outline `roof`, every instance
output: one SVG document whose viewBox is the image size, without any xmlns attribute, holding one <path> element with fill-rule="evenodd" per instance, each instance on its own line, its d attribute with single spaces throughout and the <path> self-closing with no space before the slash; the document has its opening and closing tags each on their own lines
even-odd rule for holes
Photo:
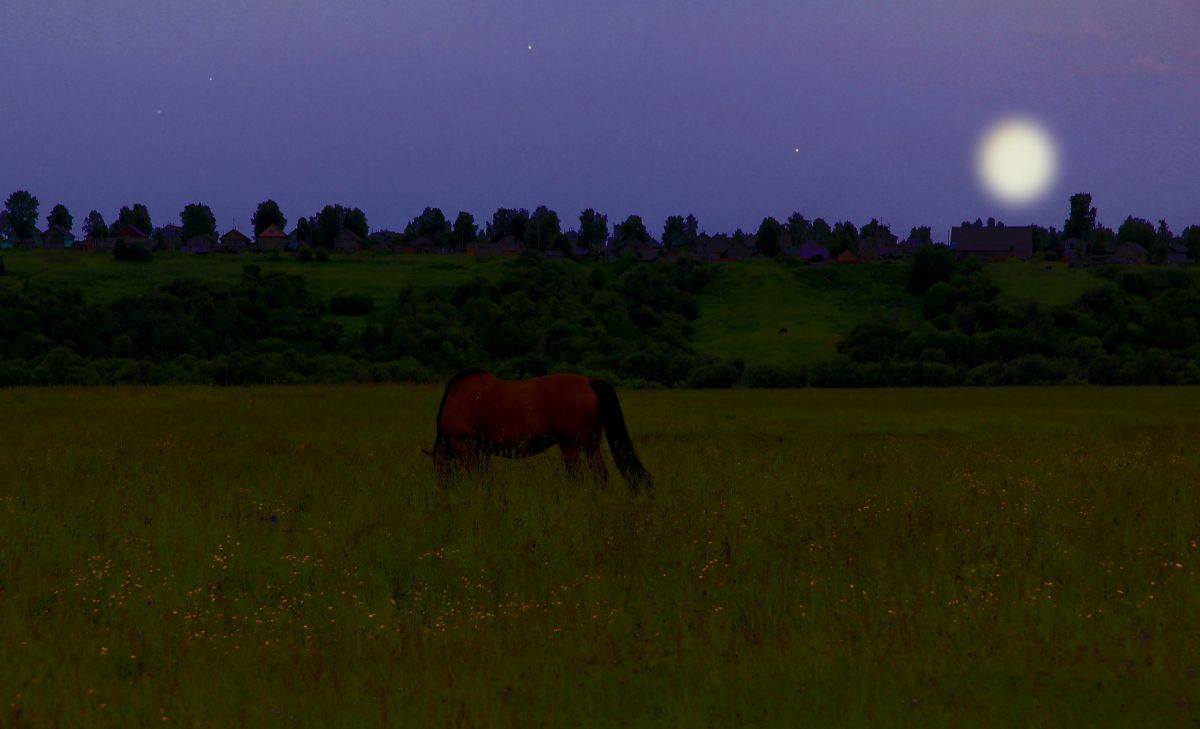
<svg viewBox="0 0 1200 729">
<path fill-rule="evenodd" d="M 132 224 L 127 223 L 110 232 L 110 237 L 114 239 L 148 239 L 148 235 Z"/>
<path fill-rule="evenodd" d="M 272 224 L 265 228 L 258 234 L 257 238 L 285 238 L 289 237 L 277 226 Z"/>
<path fill-rule="evenodd" d="M 957 226 L 952 229 L 951 238 L 951 245 L 956 251 L 969 254 L 995 256 L 1009 256 L 1019 258 L 1030 258 L 1033 254 L 1033 226 L 998 226 L 994 227 L 972 226 Z"/>
<path fill-rule="evenodd" d="M 240 240 L 248 243 L 249 239 L 247 236 L 236 229 L 232 229 L 220 237 L 223 244 L 228 240 Z"/>
</svg>

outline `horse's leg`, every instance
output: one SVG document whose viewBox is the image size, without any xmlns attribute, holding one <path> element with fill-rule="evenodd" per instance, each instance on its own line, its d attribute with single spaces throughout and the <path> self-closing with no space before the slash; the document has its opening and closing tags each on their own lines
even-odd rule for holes
<svg viewBox="0 0 1200 729">
<path fill-rule="evenodd" d="M 600 445 L 603 432 L 603 428 L 597 428 L 590 437 L 584 447 L 584 453 L 595 484 L 602 488 L 607 486 L 608 472 L 603 456 L 603 452 Z"/>
<path fill-rule="evenodd" d="M 564 463 L 568 477 L 574 480 L 578 480 L 582 474 L 582 464 L 580 456 L 581 450 L 578 445 L 562 443 L 560 446 Z"/>
</svg>

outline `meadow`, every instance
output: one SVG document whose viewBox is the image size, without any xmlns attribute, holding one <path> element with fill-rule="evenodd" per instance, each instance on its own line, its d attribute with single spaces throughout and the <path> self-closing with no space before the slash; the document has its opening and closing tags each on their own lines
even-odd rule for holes
<svg viewBox="0 0 1200 729">
<path fill-rule="evenodd" d="M 658 485 L 653 495 L 631 495 L 617 479 L 605 490 L 567 481 L 556 455 L 496 463 L 486 478 L 438 491 L 420 447 L 429 447 L 440 388 L 430 387 L 0 389 L 0 726 L 682 726 L 1195 725 L 1200 719 L 1200 459 L 1200 389 L 1086 388 L 797 391 L 620 391 L 633 439 Z"/>
</svg>

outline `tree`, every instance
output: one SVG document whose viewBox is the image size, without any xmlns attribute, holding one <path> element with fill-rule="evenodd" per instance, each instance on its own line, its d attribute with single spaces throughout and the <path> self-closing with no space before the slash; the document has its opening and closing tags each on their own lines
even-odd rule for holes
<svg viewBox="0 0 1200 729">
<path fill-rule="evenodd" d="M 7 199 L 4 209 L 4 213 L 9 233 L 19 240 L 25 240 L 30 237 L 35 230 L 38 213 L 39 201 L 27 191 L 19 190 L 12 193 Z"/>
<path fill-rule="evenodd" d="M 946 246 L 928 245 L 922 245 L 914 255 L 912 264 L 910 268 L 907 287 L 910 293 L 922 296 L 937 283 L 948 282 L 954 276 L 955 262 L 953 254 Z"/>
<path fill-rule="evenodd" d="M 618 225 L 616 234 L 617 240 L 622 241 L 632 239 L 647 243 L 651 238 L 640 216 L 636 215 L 630 215 L 625 221 Z"/>
<path fill-rule="evenodd" d="M 830 256 L 835 257 L 844 251 L 857 252 L 859 235 L 856 227 L 850 221 L 843 221 L 835 224 L 831 233 L 828 246 Z"/>
<path fill-rule="evenodd" d="M 579 244 L 584 250 L 593 251 L 603 248 L 609 236 L 609 228 L 607 216 L 599 213 L 591 208 L 587 208 L 580 215 Z"/>
<path fill-rule="evenodd" d="M 132 208 L 124 206 L 120 209 L 115 227 L 120 227 L 126 225 L 132 225 L 147 235 L 150 235 L 153 231 L 153 227 L 150 215 L 145 205 L 140 203 L 132 205 Z"/>
<path fill-rule="evenodd" d="M 476 240 L 478 235 L 478 228 L 472 215 L 465 211 L 460 211 L 455 220 L 452 231 L 455 242 L 462 248 L 465 248 L 467 244 Z"/>
<path fill-rule="evenodd" d="M 1158 222 L 1158 228 L 1156 232 L 1156 236 L 1159 242 L 1169 244 L 1175 239 L 1166 220 L 1161 218 Z"/>
<path fill-rule="evenodd" d="M 526 236 L 526 232 L 530 224 L 529 212 L 525 209 L 498 208 L 493 215 L 492 220 L 488 227 L 487 236 L 490 241 L 496 241 L 507 236 L 512 236 L 524 242 Z"/>
<path fill-rule="evenodd" d="M 1200 225 L 1195 225 L 1185 228 L 1182 232 L 1180 238 L 1187 250 L 1189 259 L 1195 262 L 1200 262 Z"/>
<path fill-rule="evenodd" d="M 759 254 L 774 257 L 779 254 L 781 247 L 781 241 L 784 231 L 782 224 L 773 217 L 767 217 L 762 220 L 757 232 L 757 246 Z"/>
<path fill-rule="evenodd" d="M 182 240 L 187 241 L 196 236 L 205 234 L 216 236 L 216 220 L 210 208 L 206 205 L 198 203 L 192 203 L 185 206 L 180 215 L 182 226 Z"/>
<path fill-rule="evenodd" d="M 531 218 L 526 245 L 540 251 L 556 247 L 561 231 L 561 223 L 557 213 L 543 205 L 536 208 Z"/>
<path fill-rule="evenodd" d="M 342 205 L 326 205 L 315 217 L 311 231 L 314 245 L 319 248 L 328 248 L 333 246 L 333 241 L 342 230 L 346 211 Z"/>
<path fill-rule="evenodd" d="M 932 245 L 931 226 L 914 226 L 910 231 L 908 237 L 908 241 L 924 245 Z"/>
<path fill-rule="evenodd" d="M 62 204 L 56 204 L 47 218 L 47 223 L 48 227 L 60 226 L 70 232 L 73 228 L 73 217 L 67 208 Z"/>
<path fill-rule="evenodd" d="M 271 225 L 277 226 L 281 231 L 285 230 L 287 221 L 278 204 L 273 200 L 269 199 L 259 203 L 251 220 L 253 229 L 256 236 Z"/>
<path fill-rule="evenodd" d="M 1135 243 L 1150 251 L 1157 240 L 1155 228 L 1149 221 L 1130 216 L 1118 227 L 1117 238 L 1118 244 L 1129 243 Z"/>
<path fill-rule="evenodd" d="M 440 242 L 450 230 L 450 226 L 444 214 L 438 207 L 426 207 L 421 214 L 417 216 L 406 225 L 404 232 L 405 238 L 410 241 L 423 236 Z"/>
<path fill-rule="evenodd" d="M 793 212 L 788 218 L 786 224 L 787 231 L 794 245 L 799 245 L 805 241 L 809 236 L 811 232 L 811 224 L 800 212 Z"/>
<path fill-rule="evenodd" d="M 296 227 L 292 234 L 292 238 L 297 241 L 302 241 L 311 244 L 313 240 L 314 223 L 310 218 L 302 217 L 297 222 Z M 309 252 L 310 258 L 312 253 L 310 248 Z"/>
<path fill-rule="evenodd" d="M 685 237 L 683 245 L 690 248 L 694 247 L 698 237 L 698 222 L 695 216 L 689 213 L 685 220 Z"/>
<path fill-rule="evenodd" d="M 665 222 L 661 240 L 664 248 L 669 250 L 681 247 L 686 234 L 686 225 L 683 216 L 674 215 L 668 217 Z"/>
<path fill-rule="evenodd" d="M 1062 234 L 1065 240 L 1075 238 L 1084 241 L 1089 241 L 1096 226 L 1097 210 L 1091 206 L 1092 197 L 1089 193 L 1078 193 L 1070 196 L 1070 209 L 1069 216 L 1065 222 Z"/>
<path fill-rule="evenodd" d="M 93 210 L 88 213 L 83 225 L 83 231 L 85 236 L 97 238 L 107 238 L 109 234 L 108 228 L 100 212 Z"/>
<path fill-rule="evenodd" d="M 832 231 L 828 223 L 822 218 L 818 217 L 812 223 L 810 229 L 810 235 L 812 242 L 820 244 L 826 244 L 832 235 Z"/>
<path fill-rule="evenodd" d="M 1057 229 L 1053 227 L 1048 229 L 1037 225 L 1032 226 L 1033 242 L 1033 251 L 1036 253 L 1042 253 L 1049 254 L 1052 259 L 1061 256 L 1062 251 L 1061 242 L 1061 238 Z"/>
<path fill-rule="evenodd" d="M 354 233 L 361 239 L 366 240 L 369 234 L 369 230 L 367 218 L 365 214 L 361 209 L 355 208 L 351 208 L 346 211 L 343 224 L 344 228 Z"/>
<path fill-rule="evenodd" d="M 862 228 L 859 232 L 859 238 L 874 238 L 883 235 L 891 235 L 890 228 L 886 225 L 880 223 L 877 219 L 873 218 L 866 224 Z"/>
</svg>

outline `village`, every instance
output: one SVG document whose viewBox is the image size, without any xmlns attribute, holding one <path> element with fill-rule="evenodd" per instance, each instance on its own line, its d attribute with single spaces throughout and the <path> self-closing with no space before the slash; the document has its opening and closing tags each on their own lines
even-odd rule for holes
<svg viewBox="0 0 1200 729">
<path fill-rule="evenodd" d="M 63 225 L 51 225 L 43 231 L 34 229 L 26 240 L 0 239 L 0 251 L 24 248 L 70 250 L 110 254 L 120 246 L 138 246 L 150 252 L 180 252 L 198 255 L 247 253 L 299 255 L 308 243 L 272 224 L 251 236 L 234 227 L 219 236 L 201 233 L 184 241 L 180 225 L 168 224 L 150 234 L 127 222 L 110 230 L 107 235 L 78 238 Z M 575 230 L 563 234 L 560 246 L 543 249 L 546 258 L 599 259 L 613 260 L 628 257 L 645 262 L 688 256 L 707 262 L 740 262 L 764 255 L 754 233 L 699 234 L 692 245 L 667 247 L 652 239 L 610 237 L 601 250 L 583 247 Z M 350 229 L 342 229 L 332 241 L 332 250 L 342 254 L 365 253 L 464 255 L 470 257 L 515 257 L 531 248 L 513 234 L 494 240 L 479 240 L 456 246 L 422 235 L 411 236 L 387 230 L 370 233 L 365 239 Z M 785 229 L 780 235 L 777 256 L 816 265 L 837 264 L 847 265 L 908 260 L 928 240 L 901 240 L 885 226 L 870 226 L 870 233 L 856 238 L 854 246 L 833 254 L 829 246 L 809 240 L 793 241 Z M 966 224 L 951 228 L 949 247 L 959 259 L 975 258 L 985 262 L 1034 259 L 1038 255 L 1034 247 L 1035 226 L 978 225 Z M 1152 262 L 1150 251 L 1136 242 L 1121 242 L 1109 253 L 1085 256 L 1080 239 L 1063 240 L 1057 259 L 1077 265 L 1142 265 Z M 1167 246 L 1164 263 L 1181 266 L 1191 261 L 1181 240 Z"/>
</svg>

